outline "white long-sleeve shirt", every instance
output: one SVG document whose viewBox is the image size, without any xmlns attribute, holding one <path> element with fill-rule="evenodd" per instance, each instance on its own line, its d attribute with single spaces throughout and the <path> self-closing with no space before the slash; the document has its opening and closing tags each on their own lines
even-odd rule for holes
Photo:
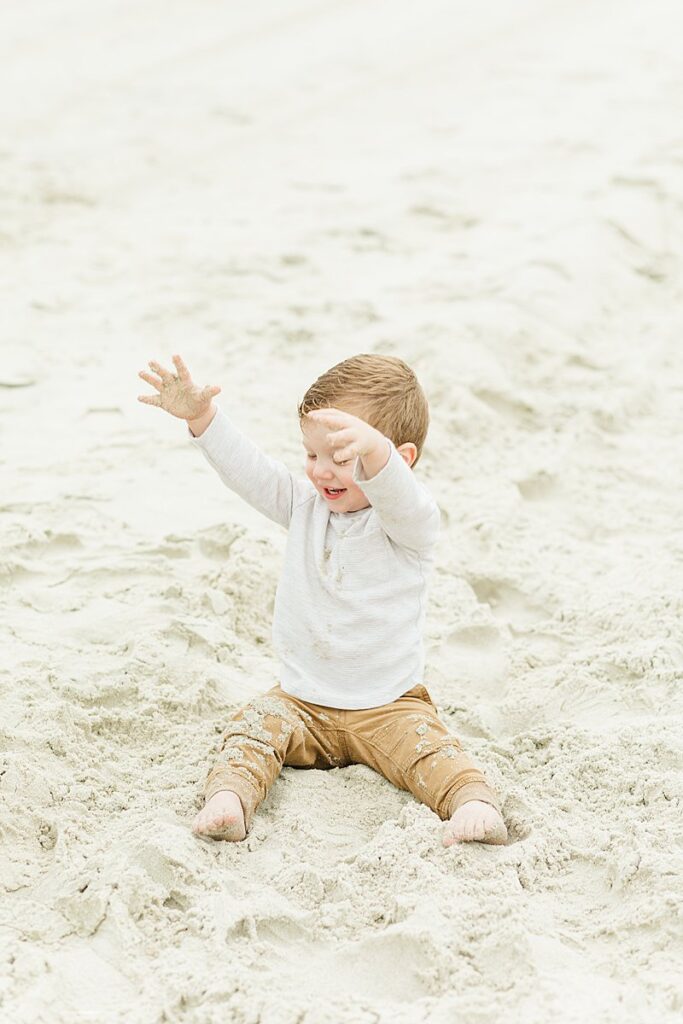
<svg viewBox="0 0 683 1024">
<path fill-rule="evenodd" d="M 280 684 L 283 690 L 304 701 L 340 709 L 363 709 L 390 703 L 423 679 L 424 661 L 423 629 L 425 620 L 427 583 L 433 566 L 440 521 L 439 507 L 387 437 L 390 453 L 388 462 L 372 479 L 365 479 L 360 458 L 356 459 L 352 478 L 371 502 L 370 507 L 351 513 L 335 513 L 307 478 L 294 476 L 284 463 L 266 455 L 235 426 L 219 407 L 210 425 L 198 438 L 187 432 L 226 485 L 264 515 L 288 529 L 284 563 L 276 593 L 272 633 L 274 649 L 280 661 Z"/>
</svg>

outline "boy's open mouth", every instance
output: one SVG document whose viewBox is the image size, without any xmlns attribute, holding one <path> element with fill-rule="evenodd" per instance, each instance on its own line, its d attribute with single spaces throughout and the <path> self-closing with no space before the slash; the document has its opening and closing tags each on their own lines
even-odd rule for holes
<svg viewBox="0 0 683 1024">
<path fill-rule="evenodd" d="M 346 492 L 346 489 L 332 489 L 325 487 L 324 492 L 326 497 L 332 500 L 339 498 L 342 494 Z"/>
</svg>

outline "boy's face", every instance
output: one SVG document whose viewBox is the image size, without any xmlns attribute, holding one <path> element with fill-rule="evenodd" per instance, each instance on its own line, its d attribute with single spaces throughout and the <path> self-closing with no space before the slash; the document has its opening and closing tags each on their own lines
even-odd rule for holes
<svg viewBox="0 0 683 1024">
<path fill-rule="evenodd" d="M 354 512 L 371 506 L 368 498 L 352 478 L 355 462 L 354 458 L 342 463 L 334 462 L 333 451 L 329 446 L 327 441 L 328 427 L 305 418 L 301 424 L 303 444 L 306 452 L 306 474 L 326 502 L 330 510 L 342 513 Z M 343 493 L 336 496 L 330 494 L 327 488 L 342 489 Z"/>
</svg>

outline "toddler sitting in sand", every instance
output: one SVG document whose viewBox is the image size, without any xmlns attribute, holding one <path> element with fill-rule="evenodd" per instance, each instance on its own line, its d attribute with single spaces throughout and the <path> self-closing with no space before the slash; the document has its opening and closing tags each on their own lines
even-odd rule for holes
<svg viewBox="0 0 683 1024">
<path fill-rule="evenodd" d="M 359 354 L 340 363 L 315 380 L 298 407 L 307 478 L 293 475 L 283 463 L 268 456 L 240 432 L 213 400 L 221 388 L 196 386 L 180 356 L 174 356 L 175 374 L 153 361 L 139 375 L 159 392 L 138 399 L 187 421 L 190 438 L 228 486 L 259 511 L 288 530 L 284 565 L 275 600 L 272 641 L 280 663 L 280 683 L 229 715 L 219 755 L 205 782 L 205 805 L 193 822 L 193 832 L 203 839 L 243 840 L 249 831 L 254 814 L 284 765 L 324 769 L 358 763 L 367 765 L 432 808 L 446 824 L 442 845 L 471 840 L 503 845 L 508 837 L 498 800 L 482 774 L 438 717 L 436 707 L 422 682 L 425 658 L 422 638 L 428 577 L 432 570 L 440 520 L 439 506 L 411 472 L 421 454 L 429 423 L 428 403 L 412 369 L 396 357 Z"/>
</svg>

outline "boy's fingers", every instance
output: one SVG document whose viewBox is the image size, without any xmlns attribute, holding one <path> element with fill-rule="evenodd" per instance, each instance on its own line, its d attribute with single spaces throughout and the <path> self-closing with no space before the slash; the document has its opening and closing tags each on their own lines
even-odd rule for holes
<svg viewBox="0 0 683 1024">
<path fill-rule="evenodd" d="M 338 410 L 333 407 L 327 407 L 319 409 L 312 410 L 306 415 L 316 418 L 322 419 L 331 417 L 343 417 L 344 415 L 348 415 L 339 410 Z"/>
<path fill-rule="evenodd" d="M 354 443 L 357 439 L 357 433 L 351 428 L 343 428 L 328 434 L 326 438 L 331 448 L 335 449 L 344 448 Z"/>
<path fill-rule="evenodd" d="M 181 380 L 185 381 L 190 379 L 190 375 L 188 370 L 182 359 L 179 355 L 174 355 L 172 358 L 175 365 L 178 371 L 178 374 Z"/>
<path fill-rule="evenodd" d="M 153 386 L 158 390 L 161 391 L 161 385 L 156 377 L 154 377 L 150 374 L 143 371 L 139 371 L 139 376 L 144 380 Z"/>
<path fill-rule="evenodd" d="M 333 458 L 334 462 L 342 462 L 356 457 L 357 453 L 355 446 L 352 445 L 334 453 Z"/>
<path fill-rule="evenodd" d="M 147 404 L 153 405 L 158 407 L 161 405 L 161 401 L 159 397 L 155 396 L 146 396 L 138 396 L 138 401 Z"/>
<path fill-rule="evenodd" d="M 330 414 L 321 410 L 317 410 L 307 414 L 314 422 L 329 426 L 339 426 L 343 421 L 339 414 Z"/>
<path fill-rule="evenodd" d="M 148 365 L 165 381 L 172 379 L 174 375 L 172 374 L 158 363 L 159 362 L 154 361 L 150 361 Z"/>
</svg>

